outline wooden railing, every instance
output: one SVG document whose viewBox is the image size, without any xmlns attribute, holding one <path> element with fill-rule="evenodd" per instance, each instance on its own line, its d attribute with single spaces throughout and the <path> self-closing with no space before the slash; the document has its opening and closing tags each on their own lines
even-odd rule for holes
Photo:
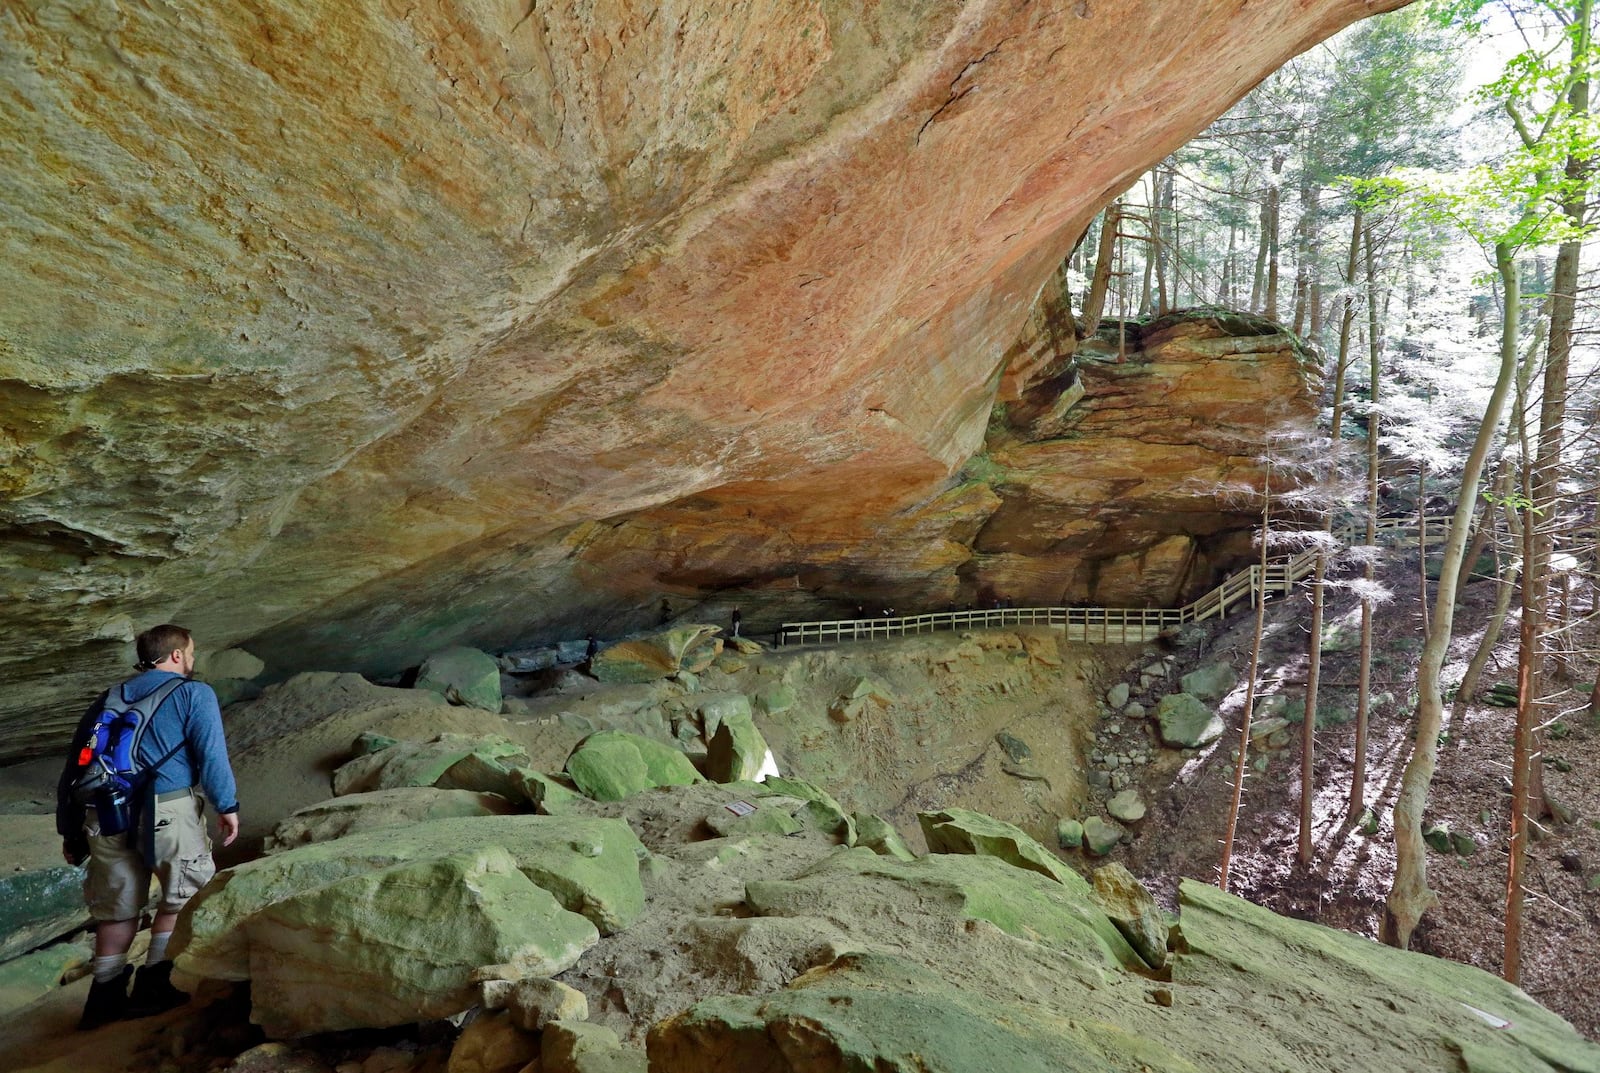
<svg viewBox="0 0 1600 1073">
<path fill-rule="evenodd" d="M 1225 617 L 1234 609 L 1256 606 L 1261 600 L 1293 591 L 1295 584 L 1315 571 L 1318 553 L 1314 547 L 1262 566 L 1258 563 L 1233 574 L 1193 602 L 1180 608 L 1033 607 L 933 612 L 909 616 L 784 623 L 775 634 L 778 644 L 829 644 L 915 635 L 950 630 L 1042 626 L 1062 629 L 1066 640 L 1109 644 L 1142 643 L 1154 639 L 1162 630 L 1215 617 Z M 1380 537 L 1417 529 L 1416 516 L 1381 517 L 1376 528 Z M 1443 541 L 1450 516 L 1429 517 L 1428 545 Z M 1336 526 L 1333 534 L 1346 542 L 1365 533 L 1365 523 Z"/>
</svg>

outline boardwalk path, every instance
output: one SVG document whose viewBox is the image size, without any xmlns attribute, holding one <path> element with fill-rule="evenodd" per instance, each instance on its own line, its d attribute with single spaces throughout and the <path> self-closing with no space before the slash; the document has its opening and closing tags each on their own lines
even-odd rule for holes
<svg viewBox="0 0 1600 1073">
<path fill-rule="evenodd" d="M 1256 606 L 1260 600 L 1291 592 L 1295 584 L 1316 571 L 1317 550 L 1308 549 L 1263 566 L 1258 563 L 1227 577 L 1223 582 L 1188 605 L 1177 608 L 1040 607 L 934 612 L 909 616 L 783 623 L 776 635 L 778 645 L 829 644 L 904 636 L 950 630 L 1038 626 L 1057 627 L 1068 641 L 1116 644 L 1143 643 L 1155 639 L 1163 630 L 1214 617 L 1225 617 L 1231 610 Z M 1382 517 L 1377 524 L 1379 539 L 1416 531 L 1416 515 Z M 1427 517 L 1428 544 L 1442 542 L 1451 516 Z M 1356 535 L 1354 524 L 1336 530 L 1334 535 L 1347 543 Z"/>
</svg>

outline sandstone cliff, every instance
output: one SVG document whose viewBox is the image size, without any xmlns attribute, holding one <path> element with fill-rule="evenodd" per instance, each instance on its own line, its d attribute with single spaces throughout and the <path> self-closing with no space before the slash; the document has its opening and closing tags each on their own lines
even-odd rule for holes
<svg viewBox="0 0 1600 1073">
<path fill-rule="evenodd" d="M 1118 0 L 1023 5 L 926 0 L 676 5 L 363 2 L 312 7 L 269 0 L 245 5 L 26 3 L 0 12 L 0 136 L 5 142 L 6 256 L 0 260 L 0 561 L 5 567 L 0 709 L 5 755 L 52 748 L 82 698 L 120 668 L 131 628 L 167 618 L 194 626 L 209 646 L 249 640 L 276 666 L 398 667 L 453 639 L 485 644 L 627 624 L 650 612 L 661 593 L 630 562 L 698 591 L 784 575 L 745 547 L 779 545 L 797 524 L 848 561 L 881 528 L 930 534 L 873 561 L 865 580 L 942 576 L 967 561 L 959 537 L 995 516 L 995 490 L 975 483 L 934 495 L 981 445 L 1010 351 L 1040 287 L 1101 202 L 1295 52 L 1395 0 L 1204 0 L 1184 5 Z M 661 549 L 661 525 L 707 518 L 730 539 Z M 1181 551 L 1140 549 L 1176 564 Z"/>
</svg>

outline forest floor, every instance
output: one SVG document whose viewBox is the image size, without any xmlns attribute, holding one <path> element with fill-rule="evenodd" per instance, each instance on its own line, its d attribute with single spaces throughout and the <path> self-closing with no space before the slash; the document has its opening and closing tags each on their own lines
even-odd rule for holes
<svg viewBox="0 0 1600 1073">
<path fill-rule="evenodd" d="M 1366 801 L 1381 823 L 1369 837 L 1348 816 L 1354 755 L 1360 606 L 1350 590 L 1335 591 L 1328 603 L 1324 636 L 1337 651 L 1324 650 L 1315 759 L 1313 863 L 1297 862 L 1301 755 L 1298 726 L 1291 747 L 1272 754 L 1265 773 L 1250 772 L 1243 795 L 1229 890 L 1278 912 L 1376 938 L 1394 869 L 1392 811 L 1410 746 L 1423 627 L 1416 552 L 1393 554 L 1385 584 L 1393 596 L 1375 618 Z M 1527 855 L 1520 986 L 1592 1039 L 1600 1039 L 1600 1010 L 1593 1002 L 1594 981 L 1600 978 L 1600 725 L 1586 708 L 1594 665 L 1579 656 L 1553 705 L 1541 760 L 1546 790 L 1575 816 L 1570 825 L 1544 820 Z M 1448 711 L 1426 818 L 1472 837 L 1477 849 L 1469 855 L 1428 851 L 1428 884 L 1440 897 L 1412 938 L 1412 948 L 1501 974 L 1509 849 L 1510 758 L 1515 709 L 1479 703 Z M 1231 801 L 1242 686 L 1230 697 L 1232 734 L 1180 780 L 1164 788 L 1145 787 L 1155 803 L 1138 839 L 1117 855 L 1154 890 L 1172 889 L 1180 876 L 1216 881 L 1217 844 Z M 1309 601 L 1298 595 L 1268 605 L 1260 690 L 1304 696 Z M 1497 582 L 1480 578 L 1463 591 L 1443 678 L 1447 690 L 1460 679 L 1492 613 Z M 1182 657 L 1228 658 L 1242 672 L 1248 666 L 1255 616 L 1246 614 Z M 1515 681 L 1518 629 L 1514 607 L 1478 690 Z M 1592 623 L 1573 630 L 1578 651 L 1599 649 Z"/>
</svg>

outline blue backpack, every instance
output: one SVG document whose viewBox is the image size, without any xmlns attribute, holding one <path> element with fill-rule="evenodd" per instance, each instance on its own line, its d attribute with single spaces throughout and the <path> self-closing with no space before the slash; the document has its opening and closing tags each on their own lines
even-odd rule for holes
<svg viewBox="0 0 1600 1073">
<path fill-rule="evenodd" d="M 80 806 L 96 810 L 101 835 L 112 836 L 126 833 L 135 821 L 137 792 L 143 788 L 147 776 L 184 746 L 182 741 L 155 764 L 141 765 L 138 758 L 139 745 L 153 717 L 170 695 L 189 679 L 179 677 L 167 681 L 136 702 L 127 701 L 121 685 L 109 693 L 77 758 L 77 774 L 72 786 L 72 796 Z"/>
</svg>

